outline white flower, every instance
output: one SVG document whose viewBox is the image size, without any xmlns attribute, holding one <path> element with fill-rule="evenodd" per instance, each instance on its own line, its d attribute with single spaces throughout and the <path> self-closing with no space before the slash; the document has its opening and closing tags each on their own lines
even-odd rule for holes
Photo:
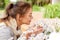
<svg viewBox="0 0 60 40">
<path fill-rule="evenodd" d="M 54 33 L 51 33 L 48 40 L 60 40 L 60 33 L 52 32 Z"/>
</svg>

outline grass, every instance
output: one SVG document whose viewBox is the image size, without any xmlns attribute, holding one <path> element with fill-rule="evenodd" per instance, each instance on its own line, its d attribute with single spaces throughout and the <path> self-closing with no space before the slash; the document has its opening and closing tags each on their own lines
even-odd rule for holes
<svg viewBox="0 0 60 40">
<path fill-rule="evenodd" d="M 33 11 L 40 11 L 40 7 L 36 5 L 33 6 Z"/>
<path fill-rule="evenodd" d="M 47 18 L 56 18 L 56 17 L 60 18 L 60 4 L 56 4 L 52 5 L 50 4 L 46 6 L 45 9 L 46 9 L 45 12 L 44 17 Z"/>
</svg>

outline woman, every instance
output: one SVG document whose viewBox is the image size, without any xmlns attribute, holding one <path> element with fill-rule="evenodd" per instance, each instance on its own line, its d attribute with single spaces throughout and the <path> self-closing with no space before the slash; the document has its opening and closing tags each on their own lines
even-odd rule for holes
<svg viewBox="0 0 60 40">
<path fill-rule="evenodd" d="M 22 25 L 22 24 L 30 24 L 32 18 L 32 8 L 31 8 L 31 5 L 27 3 L 24 2 L 17 2 L 16 4 L 11 3 L 9 6 L 7 6 L 7 8 L 6 8 L 6 13 L 8 16 L 6 18 L 2 19 L 4 23 L 4 24 L 8 24 L 6 26 L 7 29 L 3 31 L 6 31 L 6 32 L 3 33 L 3 35 L 1 35 L 1 37 L 0 37 L 1 40 L 5 40 L 5 39 L 8 40 L 10 38 L 11 34 L 10 34 L 10 30 L 8 28 L 12 29 L 13 32 L 16 38 L 17 35 L 20 35 L 21 33 L 20 33 L 20 25 Z M 14 27 L 15 26 L 15 23 L 17 24 L 17 28 L 15 29 Z M 1 31 L 3 32 L 2 30 L 0 31 L 1 34 Z M 3 37 L 3 36 L 6 36 L 6 37 Z M 15 30 L 17 29 L 18 31 Z M 9 31 L 7 31 L 8 29 Z M 14 24 L 13 23 L 14 22 Z M 9 33 L 7 34 L 7 33 Z M 19 32 L 18 31 L 19 31 Z M 8 35 L 9 34 L 9 35 Z M 8 36 L 9 36 L 9 37 Z M 4 39 L 3 39 L 4 38 Z M 15 39 L 15 38 L 14 38 Z"/>
<path fill-rule="evenodd" d="M 7 40 L 10 38 L 11 34 L 10 33 L 10 31 L 11 29 L 13 34 L 14 34 L 13 37 L 14 35 L 14 40 L 18 40 L 16 39 L 16 35 L 18 37 L 20 34 L 21 36 L 21 32 L 22 33 L 20 29 L 22 27 L 19 27 L 23 24 L 25 24 L 29 25 L 31 21 L 32 17 L 32 6 L 28 3 L 22 2 L 18 2 L 15 4 L 11 3 L 6 9 L 6 13 L 8 16 L 2 20 L 4 21 L 4 24 L 6 24 L 6 27 L 9 31 L 9 32 L 6 30 L 5 29 L 6 33 L 5 31 L 6 34 L 2 33 L 4 34 L 2 35 L 1 40 L 5 40 L 6 39 Z M 27 33 L 26 35 L 27 37 L 32 33 Z M 10 30 L 8 29 L 9 27 L 10 29 Z M 6 35 L 8 33 L 9 35 Z M 7 36 L 5 37 L 3 37 L 3 36 Z M 1 34 L 1 30 L 0 32 Z M 16 25 L 15 26 L 15 24 L 16 24 Z M 17 28 L 14 28 L 15 27 Z M 9 38 L 8 37 L 9 36 Z M 4 38 L 4 39 L 3 39 L 3 38 Z"/>
<path fill-rule="evenodd" d="M 20 30 L 20 26 L 23 24 L 30 24 L 32 17 L 32 8 L 30 4 L 23 2 L 18 2 L 15 4 L 11 4 L 7 7 L 6 11 L 9 16 L 10 22 L 13 21 L 10 19 L 14 19 L 17 24 L 17 29 L 18 30 Z M 20 32 L 18 33 L 15 31 L 16 29 L 12 28 L 14 29 L 14 31 L 13 31 L 15 35 L 18 35 L 19 34 L 20 36 Z M 12 27 L 15 25 L 12 23 L 13 26 Z"/>
</svg>

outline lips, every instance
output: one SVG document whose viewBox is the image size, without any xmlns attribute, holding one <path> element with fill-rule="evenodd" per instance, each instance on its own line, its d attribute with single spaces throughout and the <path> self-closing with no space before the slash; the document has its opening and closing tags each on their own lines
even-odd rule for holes
<svg viewBox="0 0 60 40">
<path fill-rule="evenodd" d="M 28 21 L 31 22 L 31 21 L 32 20 Z"/>
</svg>

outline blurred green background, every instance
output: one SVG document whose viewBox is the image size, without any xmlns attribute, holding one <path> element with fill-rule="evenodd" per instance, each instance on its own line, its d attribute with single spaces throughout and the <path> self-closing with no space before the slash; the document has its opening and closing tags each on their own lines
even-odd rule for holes
<svg viewBox="0 0 60 40">
<path fill-rule="evenodd" d="M 1 12 L 5 11 L 5 7 L 11 2 L 15 3 L 17 1 L 24 1 L 30 3 L 33 7 L 33 11 L 35 12 L 39 12 L 43 9 L 41 8 L 44 8 L 44 11 L 42 11 L 44 14 L 44 18 L 56 18 L 56 17 L 60 18 L 60 6 L 59 2 L 60 2 L 59 0 L 0 0 L 0 12 Z"/>
<path fill-rule="evenodd" d="M 45 0 L 0 0 L 0 9 L 4 9 L 6 5 L 10 3 L 11 2 L 20 1 L 24 1 L 29 3 L 32 4 L 33 8 L 33 11 L 39 11 L 40 10 L 40 6 L 43 6 L 51 2 L 50 1 L 50 0 L 48 2 Z"/>
</svg>

